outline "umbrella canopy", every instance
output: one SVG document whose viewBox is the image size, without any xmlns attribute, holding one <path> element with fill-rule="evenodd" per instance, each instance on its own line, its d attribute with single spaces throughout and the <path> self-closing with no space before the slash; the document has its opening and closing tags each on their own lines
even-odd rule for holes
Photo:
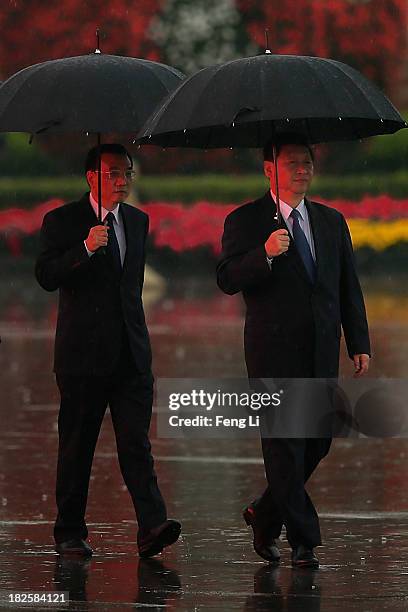
<svg viewBox="0 0 408 612">
<path fill-rule="evenodd" d="M 202 148 L 239 147 L 263 147 L 268 141 L 286 133 L 297 134 L 311 143 L 358 139 L 380 134 L 393 133 L 407 125 L 392 104 L 379 89 L 357 71 L 342 62 L 317 57 L 282 55 L 273 55 L 267 52 L 263 55 L 240 59 L 203 69 L 182 83 L 149 118 L 139 134 L 139 143 Z"/>
<path fill-rule="evenodd" d="M 88 55 L 52 60 L 27 67 L 10 77 L 0 88 L 0 131 L 11 131 L 36 133 L 81 132 L 97 133 L 112 132 L 136 132 L 162 99 L 180 83 L 184 76 L 180 71 L 166 65 L 142 59 L 94 53 Z"/>
<path fill-rule="evenodd" d="M 0 88 L 0 131 L 28 132 L 32 134 L 76 132 L 97 133 L 99 145 L 102 133 L 137 132 L 159 102 L 180 83 L 184 76 L 180 71 L 166 65 L 142 59 L 101 54 L 99 49 L 93 54 L 48 61 L 27 67 L 9 78 Z M 99 190 L 98 215 L 101 220 L 101 160 L 99 156 Z"/>
</svg>

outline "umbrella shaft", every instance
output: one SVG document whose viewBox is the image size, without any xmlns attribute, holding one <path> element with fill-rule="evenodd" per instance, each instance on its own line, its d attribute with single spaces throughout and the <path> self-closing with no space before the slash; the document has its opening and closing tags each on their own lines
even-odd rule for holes
<svg viewBox="0 0 408 612">
<path fill-rule="evenodd" d="M 275 174 L 275 182 L 276 204 L 276 219 L 279 226 L 281 223 L 280 207 L 279 186 L 278 174 L 277 153 L 277 148 L 275 142 L 273 145 L 273 154 Z"/>
<path fill-rule="evenodd" d="M 102 222 L 102 185 L 101 162 L 101 135 L 99 131 L 97 136 L 98 142 L 98 219 L 101 224 Z"/>
</svg>

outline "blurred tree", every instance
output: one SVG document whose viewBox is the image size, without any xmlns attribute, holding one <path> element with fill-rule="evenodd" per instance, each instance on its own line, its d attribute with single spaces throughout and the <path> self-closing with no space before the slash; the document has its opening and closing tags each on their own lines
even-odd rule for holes
<svg viewBox="0 0 408 612">
<path fill-rule="evenodd" d="M 5 78 L 25 66 L 55 58 L 73 56 L 91 52 L 95 47 L 95 32 L 97 27 L 101 27 L 101 47 L 104 52 L 159 60 L 159 53 L 153 42 L 146 34 L 152 16 L 158 11 L 161 0 L 72 0 L 2 0 L 0 10 L 0 78 Z"/>
<path fill-rule="evenodd" d="M 255 3 L 251 0 L 237 0 L 237 4 L 242 12 L 250 36 L 262 49 L 264 45 L 264 29 L 269 27 L 271 51 L 275 53 L 313 55 L 328 57 L 349 63 L 361 71 L 389 93 L 394 92 L 403 77 L 402 72 L 407 55 L 408 0 L 259 0 Z"/>
<path fill-rule="evenodd" d="M 57 155 L 48 155 L 43 147 L 39 147 L 36 142 L 29 146 L 28 134 L 19 133 L 0 134 L 1 145 L 0 150 L 0 176 L 17 176 L 23 174 L 26 176 L 38 176 L 46 174 L 55 174 L 64 171 L 63 160 Z"/>
<path fill-rule="evenodd" d="M 152 20 L 149 31 L 150 35 L 154 42 L 160 46 L 162 56 L 164 61 L 189 74 L 212 64 L 219 63 L 238 58 L 243 55 L 250 55 L 256 52 L 256 46 L 250 41 L 240 14 L 237 9 L 235 0 L 166 0 L 160 13 Z"/>
</svg>

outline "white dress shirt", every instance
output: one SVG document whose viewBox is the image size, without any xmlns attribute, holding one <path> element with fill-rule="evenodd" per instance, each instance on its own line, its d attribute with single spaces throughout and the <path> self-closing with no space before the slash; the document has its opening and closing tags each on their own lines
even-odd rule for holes
<svg viewBox="0 0 408 612">
<path fill-rule="evenodd" d="M 304 233 L 310 247 L 313 259 L 316 262 L 314 241 L 307 209 L 303 198 L 296 208 L 300 215 L 299 222 L 300 226 Z M 280 199 L 280 212 L 285 221 L 292 238 L 293 240 L 293 219 L 290 215 L 294 207 L 292 207 Z M 271 191 L 271 195 L 276 203 L 276 195 Z"/>
<path fill-rule="evenodd" d="M 104 223 L 106 217 L 109 212 L 112 212 L 114 216 L 114 229 L 117 239 L 119 247 L 121 262 L 122 267 L 124 262 L 126 251 L 126 239 L 124 226 L 122 217 L 119 213 L 120 202 L 114 210 L 110 211 L 106 209 L 102 206 L 101 210 L 102 218 L 102 223 Z M 98 203 L 93 197 L 90 193 L 90 202 L 97 218 L 98 218 Z M 85 246 L 89 256 L 93 256 L 94 252 L 89 251 L 85 243 Z"/>
</svg>

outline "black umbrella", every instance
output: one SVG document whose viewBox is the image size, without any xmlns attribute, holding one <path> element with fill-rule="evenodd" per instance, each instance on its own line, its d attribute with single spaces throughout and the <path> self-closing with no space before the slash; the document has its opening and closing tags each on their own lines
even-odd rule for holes
<svg viewBox="0 0 408 612">
<path fill-rule="evenodd" d="M 267 51 L 264 55 L 240 59 L 203 69 L 181 83 L 178 87 L 149 118 L 139 134 L 138 142 L 146 144 L 159 144 L 165 147 L 177 146 L 206 148 L 239 147 L 261 147 L 285 134 L 297 135 L 311 143 L 358 139 L 379 134 L 393 133 L 407 125 L 391 103 L 380 90 L 357 71 L 345 64 L 334 60 L 308 56 L 274 55 Z"/>
<path fill-rule="evenodd" d="M 380 90 L 356 70 L 341 62 L 317 57 L 266 54 L 240 59 L 203 69 L 184 81 L 149 118 L 139 134 L 140 142 L 172 146 L 208 148 L 218 147 L 262 147 L 271 139 L 285 133 L 295 133 L 313 143 L 340 140 L 360 139 L 379 134 L 392 133 L 407 125 L 395 108 Z"/>
<path fill-rule="evenodd" d="M 181 72 L 163 64 L 142 59 L 101 54 L 98 48 L 93 54 L 48 61 L 27 67 L 10 77 L 0 88 L 0 131 L 28 132 L 32 134 L 51 133 L 84 132 L 97 134 L 100 145 L 100 133 L 115 132 L 136 133 L 161 100 L 180 83 L 184 76 Z M 99 218 L 101 210 L 99 201 Z"/>
</svg>

